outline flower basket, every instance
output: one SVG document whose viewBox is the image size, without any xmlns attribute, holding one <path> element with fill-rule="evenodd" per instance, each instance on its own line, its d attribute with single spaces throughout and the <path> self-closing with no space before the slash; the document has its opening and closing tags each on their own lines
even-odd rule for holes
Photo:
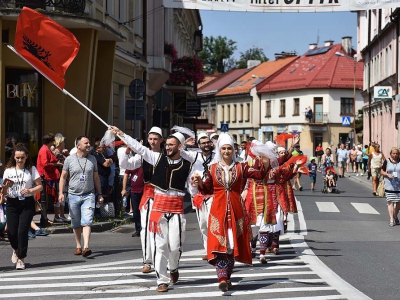
<svg viewBox="0 0 400 300">
<path fill-rule="evenodd" d="M 164 46 L 164 54 L 171 56 L 173 59 L 177 59 L 178 55 L 178 53 L 173 44 L 171 42 L 171 44 L 165 41 Z"/>
<path fill-rule="evenodd" d="M 195 56 L 183 56 L 183 57 L 176 59 L 172 62 L 172 72 L 170 75 L 169 84 L 174 85 L 191 85 L 193 81 L 196 84 L 200 83 L 204 80 L 203 65 L 199 58 Z"/>
</svg>

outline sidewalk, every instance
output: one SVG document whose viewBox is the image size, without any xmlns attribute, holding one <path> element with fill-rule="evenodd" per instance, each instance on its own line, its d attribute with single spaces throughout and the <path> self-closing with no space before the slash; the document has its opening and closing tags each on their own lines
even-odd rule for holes
<svg viewBox="0 0 400 300">
<path fill-rule="evenodd" d="M 93 223 L 92 228 L 92 232 L 102 232 L 110 230 L 118 226 L 131 223 L 131 218 L 127 217 L 128 218 L 111 218 L 106 221 L 98 222 Z M 53 225 L 48 227 L 42 228 L 52 234 L 73 233 L 72 227 L 71 227 L 70 223 L 53 223 Z M 33 221 L 40 227 L 40 222 L 41 214 L 37 214 L 33 217 Z M 48 220 L 52 222 L 54 219 L 54 214 L 50 212 L 47 216 Z"/>
</svg>

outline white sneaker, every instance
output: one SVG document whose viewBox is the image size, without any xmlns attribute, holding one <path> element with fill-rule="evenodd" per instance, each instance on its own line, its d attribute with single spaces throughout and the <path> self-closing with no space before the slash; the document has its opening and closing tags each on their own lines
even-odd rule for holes
<svg viewBox="0 0 400 300">
<path fill-rule="evenodd" d="M 357 177 L 360 175 L 357 173 L 356 176 Z"/>
<path fill-rule="evenodd" d="M 25 265 L 23 261 L 19 259 L 18 258 L 16 265 L 16 270 L 25 270 Z"/>
<path fill-rule="evenodd" d="M 363 176 L 363 173 L 360 173 L 360 176 Z"/>
<path fill-rule="evenodd" d="M 18 257 L 15 250 L 14 249 L 11 259 L 12 263 L 16 264 L 18 260 Z"/>
</svg>

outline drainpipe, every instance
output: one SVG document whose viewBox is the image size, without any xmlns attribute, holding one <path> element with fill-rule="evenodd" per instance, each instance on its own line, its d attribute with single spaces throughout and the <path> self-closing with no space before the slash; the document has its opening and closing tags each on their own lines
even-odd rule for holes
<svg viewBox="0 0 400 300">
<path fill-rule="evenodd" d="M 372 140 L 372 116 L 371 107 L 372 103 L 371 92 L 371 87 L 370 89 L 371 83 L 370 84 L 371 76 L 371 65 L 372 57 L 371 59 L 372 52 L 369 47 L 368 53 L 369 59 L 368 78 L 368 84 L 367 88 L 368 90 L 369 114 L 369 143 L 371 146 Z M 368 44 L 370 43 L 371 39 L 371 11 L 369 11 L 368 14 Z"/>
</svg>

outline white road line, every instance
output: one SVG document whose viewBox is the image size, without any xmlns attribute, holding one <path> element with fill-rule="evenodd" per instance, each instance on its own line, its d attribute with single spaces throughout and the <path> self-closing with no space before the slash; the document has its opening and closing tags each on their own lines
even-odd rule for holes
<svg viewBox="0 0 400 300">
<path fill-rule="evenodd" d="M 124 297 L 124 299 L 129 299 L 133 300 L 138 299 L 157 299 L 176 298 L 178 299 L 182 297 L 187 298 L 195 298 L 204 297 L 230 295 L 232 296 L 248 294 L 257 294 L 295 292 L 321 291 L 333 290 L 328 287 L 301 287 L 299 288 L 288 288 L 270 289 L 259 289 L 255 290 L 233 291 L 222 294 L 220 291 L 204 293 L 184 293 L 167 295 L 167 294 L 160 295 L 160 294 L 138 297 Z M 84 291 L 63 291 L 43 292 L 15 293 L 7 295 L 0 295 L 0 298 L 18 298 L 41 297 L 59 295 L 92 295 L 96 294 L 100 295 L 109 294 L 129 294 L 147 291 L 155 291 L 156 287 L 148 288 L 139 287 L 134 289 L 108 290 Z M 107 299 L 121 299 L 121 295 L 115 298 L 97 298 L 102 300 Z M 217 283 L 209 285 L 217 289 Z M 312 283 L 316 281 L 304 281 L 304 283 Z M 177 290 L 176 286 L 171 289 Z M 258 285 L 260 283 L 253 283 Z M 189 286 L 184 288 L 190 288 Z M 329 297 L 324 299 L 330 299 Z M 309 297 L 308 299 L 313 299 Z"/>
<path fill-rule="evenodd" d="M 334 212 L 340 212 L 336 205 L 332 202 L 316 202 L 316 204 L 320 212 L 329 212 L 327 213 Z"/>
<path fill-rule="evenodd" d="M 287 217 L 287 229 L 286 233 L 290 234 L 291 233 L 295 233 L 295 225 L 294 214 L 290 213 L 289 213 Z"/>
<path fill-rule="evenodd" d="M 359 213 L 364 214 L 381 214 L 378 211 L 373 208 L 370 204 L 366 203 L 351 203 L 353 206 Z"/>
<path fill-rule="evenodd" d="M 352 300 L 373 300 L 351 285 L 340 277 L 332 270 L 319 259 L 304 240 L 304 236 L 298 235 L 300 236 L 294 237 L 295 236 L 290 237 L 293 247 L 297 247 L 294 245 L 302 245 L 305 247 L 299 249 L 301 253 L 306 255 L 301 256 L 301 260 L 313 270 L 329 285 L 339 292 L 343 296 L 347 299 Z M 304 219 L 303 211 L 298 211 L 299 219 Z M 306 227 L 307 229 L 305 221 L 304 222 L 305 229 Z"/>
<path fill-rule="evenodd" d="M 300 229 L 300 235 L 302 235 L 304 236 L 308 234 L 307 229 L 306 223 L 305 220 L 301 203 L 296 199 L 298 212 L 298 216 Z"/>
<path fill-rule="evenodd" d="M 33 277 L 3 278 L 0 282 L 21 282 L 22 279 L 24 282 L 35 281 L 43 281 L 48 280 L 53 281 L 71 279 L 87 279 L 89 275 L 85 274 L 79 275 L 73 274 L 75 275 L 51 276 L 39 276 Z M 263 269 L 268 270 L 298 269 L 309 268 L 305 265 L 297 266 L 277 266 L 255 265 L 252 267 L 248 267 L 245 269 L 235 269 L 238 271 L 244 271 L 249 272 L 254 271 L 258 271 Z M 133 276 L 141 276 L 145 275 L 141 272 L 122 272 L 118 273 L 95 273 L 91 275 L 98 275 L 104 278 L 112 277 Z M 181 274 L 200 273 L 215 273 L 215 269 L 210 264 L 210 268 L 206 269 L 180 269 L 179 272 Z M 155 276 L 155 272 L 148 274 L 149 278 Z M 85 270 L 95 272 L 100 270 L 95 269 Z"/>
<path fill-rule="evenodd" d="M 346 299 L 342 297 L 344 296 L 338 295 L 328 295 L 326 296 L 322 296 L 306 297 L 302 297 L 278 298 L 272 298 L 274 299 L 269 298 L 269 300 L 339 300 L 337 299 L 341 300 Z M 260 300 L 266 300 L 264 299 L 257 299 Z"/>
<path fill-rule="evenodd" d="M 216 297 L 224 295 L 231 296 L 238 296 L 247 295 L 262 294 L 285 293 L 301 292 L 324 291 L 332 291 L 333 289 L 329 287 L 300 287 L 296 288 L 285 288 L 263 289 L 251 290 L 233 291 L 229 291 L 225 293 L 218 291 L 217 292 L 193 293 L 182 294 L 183 297 L 188 298 L 199 298 Z M 177 299 L 179 295 L 175 294 L 164 294 L 162 295 L 154 295 L 138 297 L 128 297 L 123 299 L 130 300 L 138 300 L 161 299 Z M 113 300 L 120 299 L 120 296 L 115 298 L 101 298 L 95 299 L 89 298 L 92 300 Z"/>
<path fill-rule="evenodd" d="M 45 288 L 77 287 L 77 282 L 65 282 L 63 283 L 38 283 L 32 284 L 10 285 L 5 286 L 0 284 L 0 290 L 34 289 Z M 85 287 L 94 286 L 102 286 L 124 284 L 134 284 L 151 281 L 156 281 L 156 276 L 150 276 L 145 279 L 134 278 L 136 279 L 109 280 L 101 281 L 83 282 L 79 282 L 79 286 L 87 286 Z M 296 272 L 279 272 L 257 273 L 237 273 L 232 275 L 232 278 L 238 277 L 242 278 L 243 277 L 249 278 L 256 277 L 275 277 L 279 276 L 302 275 L 315 275 L 314 271 L 300 271 Z M 204 276 L 180 276 L 180 281 L 188 281 L 202 279 L 208 279 L 211 277 L 208 275 Z"/>
</svg>

